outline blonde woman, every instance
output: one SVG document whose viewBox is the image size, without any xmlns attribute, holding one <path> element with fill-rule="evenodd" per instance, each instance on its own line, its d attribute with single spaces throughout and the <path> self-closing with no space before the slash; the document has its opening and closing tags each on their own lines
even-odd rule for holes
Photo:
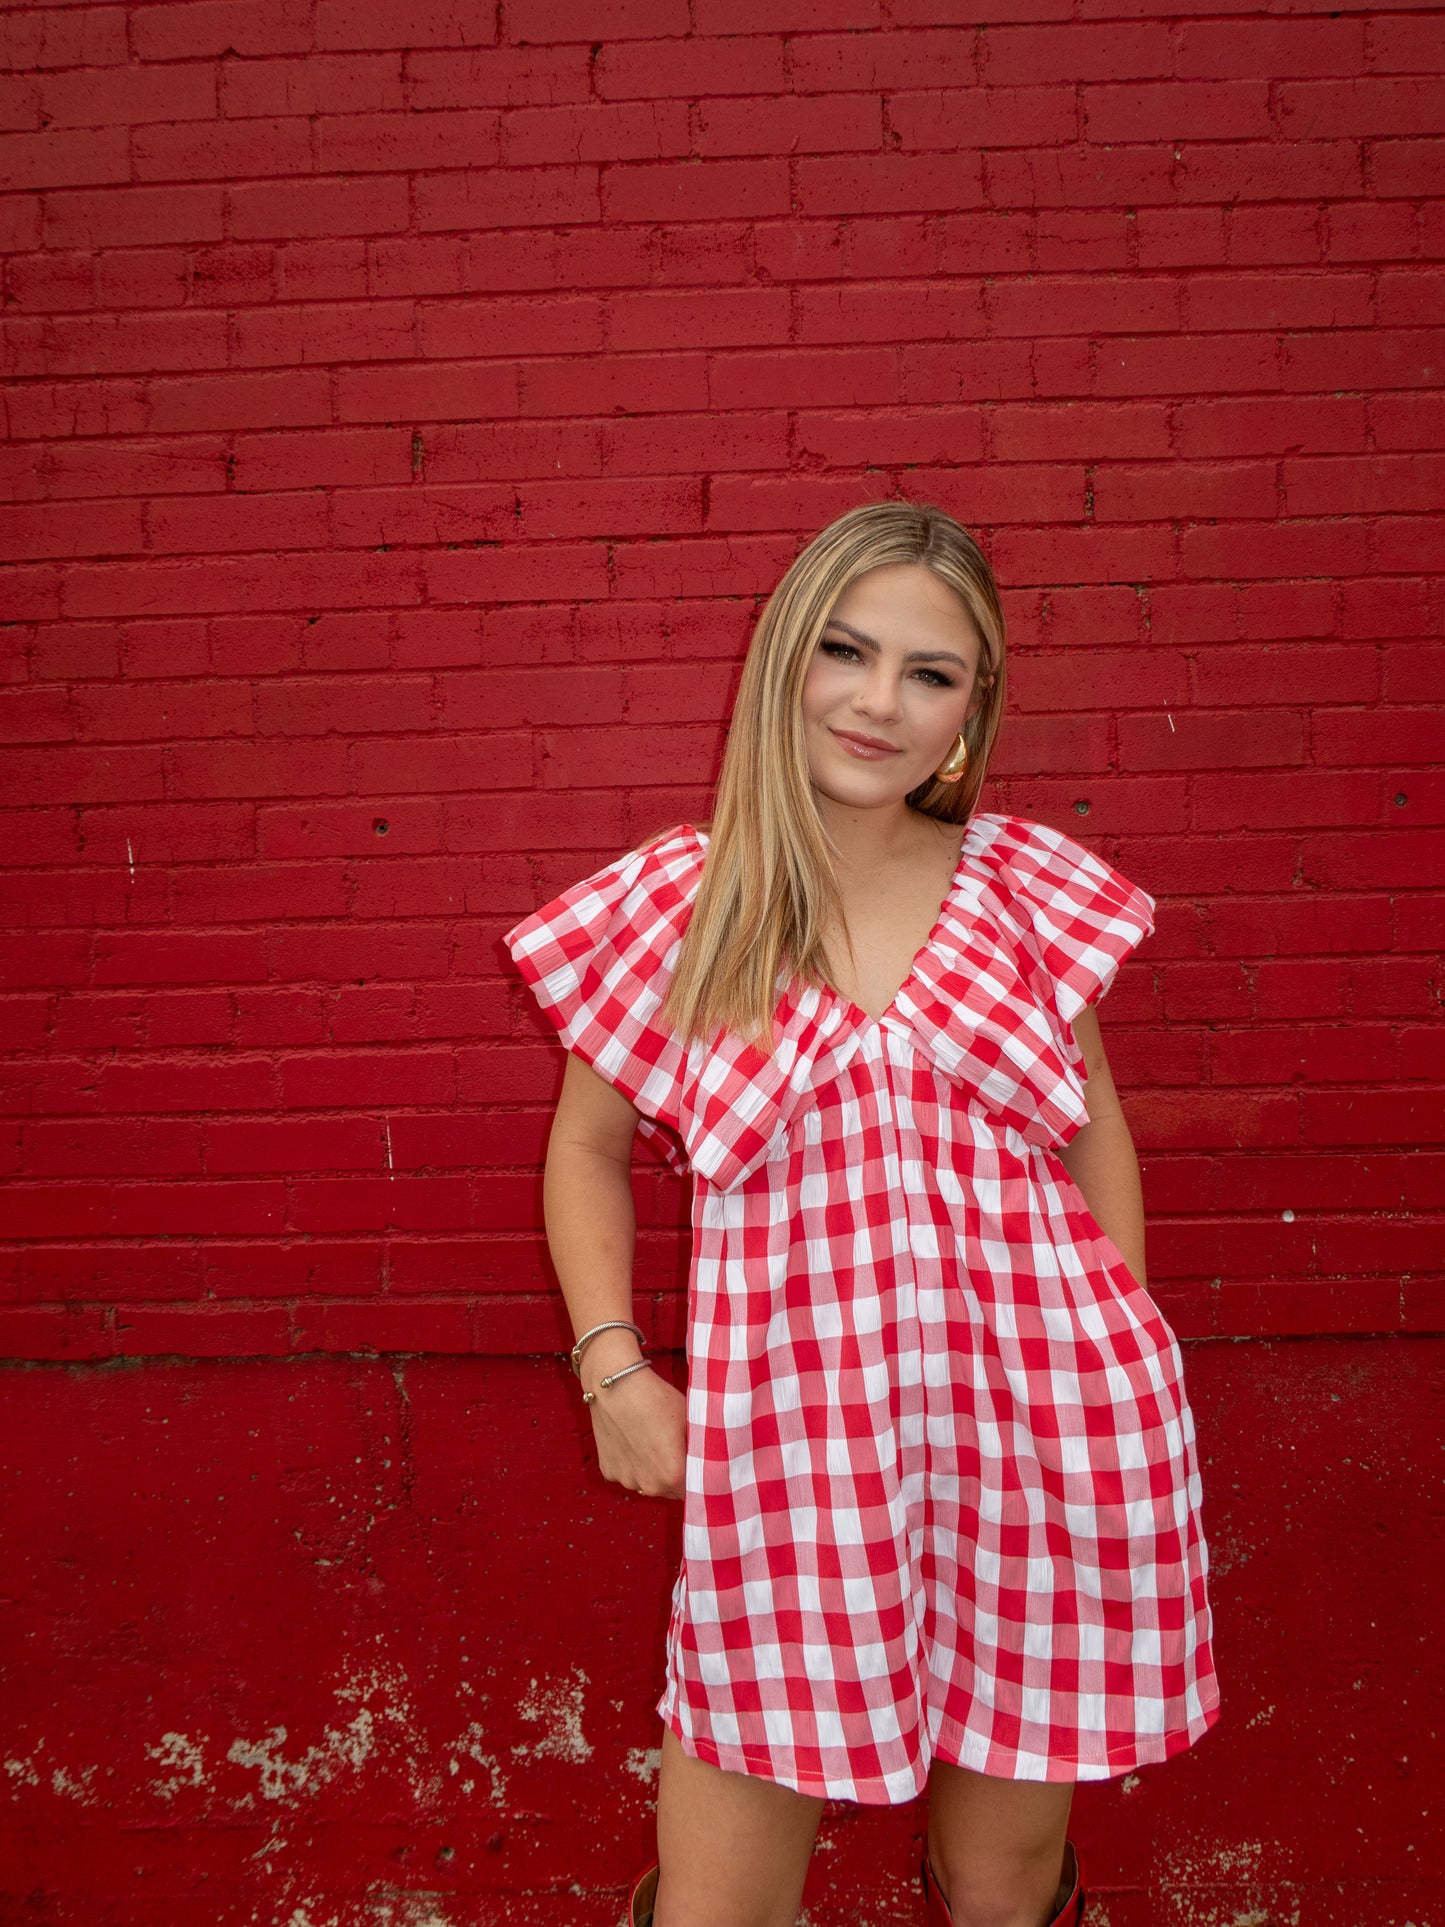
<svg viewBox="0 0 1445 1927">
<path fill-rule="evenodd" d="M 1152 899 L 1070 838 L 1031 821 L 976 809 L 1004 701 L 1004 619 L 988 564 L 965 530 L 935 507 L 887 502 L 850 511 L 803 549 L 774 592 L 751 639 L 709 828 L 683 824 L 580 881 L 508 933 L 510 951 L 570 1053 L 547 1151 L 544 1216 L 604 1476 L 640 1494 L 683 1502 L 683 1548 L 667 1642 L 657 1855 L 630 1899 L 633 1927 L 791 1927 L 825 1799 L 891 1804 L 929 1795 L 922 1903 L 934 1927 L 1077 1927 L 1085 1915 L 1083 1868 L 1066 1831 L 1075 1781 L 1119 1776 L 1193 1745 L 1218 1717 L 1194 1433 L 1176 1338 L 1147 1294 L 1138 1161 L 1111 1080 L 1094 1005 L 1152 924 Z M 633 1313 L 630 1154 L 639 1129 L 694 1179 L 686 1395 L 650 1369 Z"/>
</svg>

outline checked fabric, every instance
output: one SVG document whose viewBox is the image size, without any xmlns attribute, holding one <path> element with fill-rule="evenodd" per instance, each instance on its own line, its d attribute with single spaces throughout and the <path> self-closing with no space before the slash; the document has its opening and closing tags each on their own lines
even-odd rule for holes
<svg viewBox="0 0 1445 1927">
<path fill-rule="evenodd" d="M 684 1045 L 655 1019 L 707 856 L 707 837 L 688 824 L 573 886 L 507 933 L 510 952 L 563 1042 L 631 1100 L 645 1135 L 695 1181 L 688 1317 L 687 1468 L 682 1560 L 673 1594 L 661 1715 L 689 1754 L 820 1797 L 892 1804 L 919 1794 L 934 1758 L 1013 1780 L 1102 1780 L 1195 1744 L 1219 1717 L 1194 1429 L 1176 1336 L 1095 1220 L 1056 1152 L 1089 1119 L 1072 1019 L 1107 990 L 1121 962 L 1152 929 L 1153 900 L 1072 839 L 1016 816 L 973 817 L 936 924 L 891 1006 L 876 1020 L 825 984 L 781 988 L 771 1058 L 729 1032 Z"/>
</svg>

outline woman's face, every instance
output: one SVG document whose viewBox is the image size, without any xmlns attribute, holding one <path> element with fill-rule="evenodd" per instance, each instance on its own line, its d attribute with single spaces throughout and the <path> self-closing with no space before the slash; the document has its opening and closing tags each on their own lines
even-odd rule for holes
<svg viewBox="0 0 1445 1927">
<path fill-rule="evenodd" d="M 880 566 L 855 579 L 839 597 L 803 682 L 802 709 L 811 781 L 823 795 L 846 807 L 865 808 L 895 803 L 921 784 L 950 755 L 965 720 L 983 700 L 985 685 L 977 673 L 985 658 L 984 644 L 957 592 L 924 565 L 909 563 Z"/>
</svg>

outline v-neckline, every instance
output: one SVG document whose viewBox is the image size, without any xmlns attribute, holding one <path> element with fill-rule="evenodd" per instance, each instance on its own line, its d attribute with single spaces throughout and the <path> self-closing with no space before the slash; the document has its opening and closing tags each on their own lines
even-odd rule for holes
<svg viewBox="0 0 1445 1927">
<path fill-rule="evenodd" d="M 875 1018 L 834 985 L 820 978 L 817 987 L 838 1006 L 854 1015 L 865 1026 L 881 1029 L 917 976 L 924 960 L 932 949 L 944 926 L 961 881 L 977 816 L 972 814 L 965 824 L 955 867 L 931 928 L 923 943 L 914 955 L 906 975 L 881 1013 Z M 711 839 L 709 834 L 688 823 L 687 828 L 702 845 L 705 854 Z"/>
<path fill-rule="evenodd" d="M 915 980 L 925 959 L 932 950 L 943 928 L 961 880 L 968 852 L 968 845 L 974 819 L 970 818 L 965 826 L 956 863 L 933 923 L 923 943 L 915 953 L 905 976 L 882 1011 L 875 1017 L 829 982 L 822 986 L 837 1003 L 860 1019 L 864 1025 L 881 1030 Z"/>
</svg>

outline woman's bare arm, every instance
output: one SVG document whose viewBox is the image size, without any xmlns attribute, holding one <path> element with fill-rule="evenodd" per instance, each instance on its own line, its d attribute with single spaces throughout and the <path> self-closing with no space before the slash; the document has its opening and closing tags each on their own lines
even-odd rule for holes
<svg viewBox="0 0 1445 1927">
<path fill-rule="evenodd" d="M 640 1113 L 618 1090 L 570 1052 L 548 1144 L 544 1178 L 544 1212 L 548 1244 L 576 1336 L 603 1321 L 633 1319 L 633 1265 L 636 1225 L 631 1186 L 631 1152 Z M 599 1379 L 637 1361 L 642 1355 L 636 1336 L 627 1330 L 610 1330 L 590 1341 L 582 1357 L 582 1388 L 598 1393 L 590 1407 L 602 1475 L 648 1496 L 681 1498 L 685 1455 L 685 1397 L 653 1370 L 632 1373 L 611 1387 L 599 1388 Z"/>
<path fill-rule="evenodd" d="M 1134 1144 L 1120 1105 L 1100 1034 L 1096 1008 L 1087 1005 L 1073 1021 L 1074 1035 L 1084 1055 L 1089 1121 L 1056 1153 L 1078 1187 L 1098 1224 L 1117 1248 L 1138 1285 L 1147 1289 L 1142 1188 Z"/>
</svg>

